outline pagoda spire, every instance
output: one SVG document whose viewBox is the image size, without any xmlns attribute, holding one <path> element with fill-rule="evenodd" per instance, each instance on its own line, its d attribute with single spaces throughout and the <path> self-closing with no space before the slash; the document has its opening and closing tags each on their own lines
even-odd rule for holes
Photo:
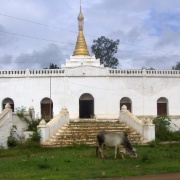
<svg viewBox="0 0 180 180">
<path fill-rule="evenodd" d="M 81 0 L 80 1 L 80 10 L 77 20 L 78 18 L 78 30 L 79 30 L 77 39 L 75 49 L 73 55 L 74 56 L 80 55 L 89 56 L 89 53 L 86 43 L 83 33 L 83 29 L 84 19 L 81 8 Z"/>
</svg>

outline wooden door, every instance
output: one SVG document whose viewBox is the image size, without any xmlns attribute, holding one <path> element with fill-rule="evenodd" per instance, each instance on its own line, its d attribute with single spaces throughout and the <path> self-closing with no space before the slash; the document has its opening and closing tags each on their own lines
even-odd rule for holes
<svg viewBox="0 0 180 180">
<path fill-rule="evenodd" d="M 157 103 L 157 115 L 167 115 L 167 103 Z"/>
</svg>

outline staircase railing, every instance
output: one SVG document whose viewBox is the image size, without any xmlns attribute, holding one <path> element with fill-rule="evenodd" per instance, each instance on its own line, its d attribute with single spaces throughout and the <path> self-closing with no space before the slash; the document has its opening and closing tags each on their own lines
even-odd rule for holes
<svg viewBox="0 0 180 180">
<path fill-rule="evenodd" d="M 39 131 L 40 129 L 41 135 L 41 142 L 42 144 L 48 140 L 49 140 L 51 136 L 56 133 L 59 129 L 60 128 L 65 124 L 69 122 L 69 113 L 65 107 L 63 107 L 60 112 L 59 115 L 58 115 L 52 119 L 52 120 L 47 123 L 46 123 L 43 119 L 40 123 L 38 127 Z"/>
<path fill-rule="evenodd" d="M 0 128 L 8 118 L 9 114 L 9 110 L 5 109 L 2 113 L 1 115 L 0 113 Z"/>
<path fill-rule="evenodd" d="M 144 140 L 148 142 L 154 140 L 155 140 L 155 126 L 152 122 L 151 120 L 147 121 L 146 123 L 140 120 L 135 116 L 131 113 L 129 111 L 125 105 L 123 105 L 120 112 L 119 120 L 120 122 L 124 122 L 128 125 L 133 129 L 137 131 L 144 139 Z"/>
<path fill-rule="evenodd" d="M 9 124 L 11 124 L 12 120 L 12 110 L 9 104 L 10 103 L 7 103 L 4 110 L 3 111 L 1 115 L 0 113 L 0 146 L 4 146 L 2 147 L 7 148 L 7 138 L 9 135 Z"/>
</svg>

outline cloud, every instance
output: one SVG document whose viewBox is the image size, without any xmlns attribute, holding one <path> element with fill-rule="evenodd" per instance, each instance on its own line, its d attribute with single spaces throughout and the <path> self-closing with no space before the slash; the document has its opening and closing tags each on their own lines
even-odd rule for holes
<svg viewBox="0 0 180 180">
<path fill-rule="evenodd" d="M 144 67 L 146 68 L 150 68 L 151 67 L 155 69 L 172 69 L 172 66 L 175 66 L 178 61 L 179 57 L 178 55 L 172 55 L 166 56 L 166 54 L 162 55 L 154 56 L 153 54 L 149 55 L 147 55 L 125 52 L 124 53 L 122 52 L 119 56 L 119 61 L 121 64 L 120 68 L 131 69 L 140 69 Z"/>
<path fill-rule="evenodd" d="M 49 45 L 45 47 L 40 50 L 34 50 L 33 52 L 29 53 L 21 53 L 20 55 L 13 59 L 11 55 L 7 55 L 1 58 L 0 59 L 1 63 L 1 67 L 3 64 L 6 68 L 7 66 L 7 62 L 10 64 L 8 64 L 9 66 L 7 67 L 13 67 L 16 69 L 26 69 L 28 68 L 33 69 L 37 69 L 49 67 L 50 63 L 56 64 L 59 67 L 63 62 L 64 64 L 64 57 L 60 49 L 57 45 L 53 44 L 49 44 Z"/>
<path fill-rule="evenodd" d="M 91 1 L 82 1 L 82 9 L 84 17 L 84 33 L 87 44 L 90 50 L 93 40 L 103 35 L 108 38 L 120 41 L 119 50 L 121 51 L 115 56 L 120 60 L 121 68 L 139 68 L 151 66 L 155 68 L 170 68 L 178 61 L 180 40 L 180 27 L 179 23 L 180 19 L 180 0 L 165 0 L 161 1 L 153 0 L 117 0 L 106 1 L 102 0 L 93 0 Z M 78 24 L 77 19 L 79 11 L 79 1 L 69 0 L 53 0 L 53 2 L 41 0 L 37 1 L 33 0 L 26 1 L 22 0 L 15 1 L 11 0 L 6 1 L 0 0 L 2 14 L 6 14 L 12 16 L 58 27 L 69 30 L 69 31 L 42 26 L 28 22 L 2 16 L 0 16 L 0 30 L 5 30 L 9 32 L 35 37 L 57 41 L 57 45 L 53 44 L 49 45 L 49 41 L 43 41 L 31 38 L 27 38 L 20 36 L 16 36 L 0 33 L 0 59 L 1 67 L 11 69 L 40 68 L 48 67 L 51 62 L 59 66 L 73 53 L 77 37 Z"/>
<path fill-rule="evenodd" d="M 177 46 L 180 46 L 180 31 L 174 31 L 170 29 L 164 29 L 162 33 L 161 39 L 159 39 L 159 40 L 155 45 L 155 46 L 160 48 L 164 47 L 168 47 L 172 45 L 172 46 L 173 47 L 177 48 Z M 172 49 L 173 52 L 173 48 Z"/>
<path fill-rule="evenodd" d="M 176 63 L 178 60 L 178 55 L 170 55 L 167 57 L 166 55 L 162 55 L 160 56 L 153 56 L 142 58 L 145 60 L 144 63 L 144 67 L 152 67 L 156 69 L 172 69 L 172 66 L 176 65 Z"/>
<path fill-rule="evenodd" d="M 9 34 L 7 34 L 3 32 L 7 32 L 6 28 L 0 24 L 0 46 L 1 48 L 5 46 L 10 45 L 15 42 L 15 38 L 8 35 Z"/>
</svg>

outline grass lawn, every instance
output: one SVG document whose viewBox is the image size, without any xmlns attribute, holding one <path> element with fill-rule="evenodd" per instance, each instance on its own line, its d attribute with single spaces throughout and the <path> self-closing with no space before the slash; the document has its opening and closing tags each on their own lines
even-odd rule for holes
<svg viewBox="0 0 180 180">
<path fill-rule="evenodd" d="M 62 148 L 58 148 L 26 147 L 24 146 L 13 148 L 6 150 L 0 150 L 0 179 L 15 180 L 25 179 L 26 180 L 30 179 L 67 180 L 77 180 L 98 178 L 105 177 L 113 177 L 132 176 L 148 174 L 153 174 L 169 172 L 180 172 L 180 145 L 172 145 L 168 145 L 150 146 L 137 146 L 138 158 L 132 159 L 126 156 L 126 160 L 122 160 L 120 154 L 116 160 L 113 159 L 114 155 L 114 149 L 104 150 L 105 159 L 101 159 L 96 157 L 95 151 L 95 147 L 90 147 L 81 145 L 77 146 Z"/>
</svg>

